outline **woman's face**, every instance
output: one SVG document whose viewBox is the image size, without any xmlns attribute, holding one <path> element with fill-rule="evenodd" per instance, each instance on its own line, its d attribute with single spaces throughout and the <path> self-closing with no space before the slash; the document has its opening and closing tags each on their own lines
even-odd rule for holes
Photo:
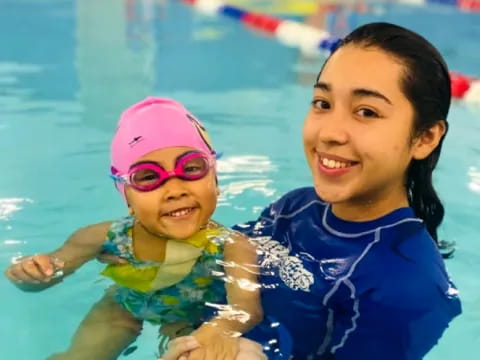
<svg viewBox="0 0 480 360">
<path fill-rule="evenodd" d="M 317 194 L 325 201 L 340 206 L 353 204 L 367 207 L 382 202 L 385 211 L 406 205 L 405 175 L 412 158 L 420 158 L 417 141 L 412 141 L 412 133 L 414 113 L 413 107 L 401 90 L 401 80 L 405 70 L 404 65 L 391 55 L 377 48 L 365 48 L 353 45 L 347 45 L 334 53 L 325 66 L 314 89 L 312 105 L 305 120 L 303 132 L 304 148 L 307 160 L 311 169 Z"/>
</svg>

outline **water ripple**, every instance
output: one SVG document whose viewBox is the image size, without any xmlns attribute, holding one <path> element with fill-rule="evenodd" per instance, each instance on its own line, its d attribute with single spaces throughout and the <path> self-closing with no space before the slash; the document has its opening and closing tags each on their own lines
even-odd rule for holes
<svg viewBox="0 0 480 360">
<path fill-rule="evenodd" d="M 480 170 L 479 170 L 475 167 L 470 167 L 468 173 L 470 180 L 468 186 L 470 190 L 479 194 L 480 194 Z"/>
<path fill-rule="evenodd" d="M 0 198 L 0 220 L 8 220 L 13 214 L 14 213 L 24 208 L 20 205 L 23 203 L 32 203 L 34 202 L 30 199 L 26 198 Z"/>
</svg>

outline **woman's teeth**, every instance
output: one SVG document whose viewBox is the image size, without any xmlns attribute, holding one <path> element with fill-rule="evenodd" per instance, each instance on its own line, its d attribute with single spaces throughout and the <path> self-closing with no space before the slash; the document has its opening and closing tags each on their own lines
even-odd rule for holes
<svg viewBox="0 0 480 360">
<path fill-rule="evenodd" d="M 190 208 L 186 209 L 182 209 L 178 210 L 168 213 L 168 216 L 177 217 L 183 216 L 187 215 L 192 212 L 193 208 Z"/>
<path fill-rule="evenodd" d="M 326 168 L 332 169 L 345 168 L 350 166 L 353 164 L 350 162 L 343 162 L 325 158 L 322 158 L 322 162 L 323 166 L 328 167 Z"/>
</svg>

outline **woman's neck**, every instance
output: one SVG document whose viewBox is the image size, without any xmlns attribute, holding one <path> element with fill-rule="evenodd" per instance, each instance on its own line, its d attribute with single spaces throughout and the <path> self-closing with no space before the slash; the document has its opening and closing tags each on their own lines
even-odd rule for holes
<svg viewBox="0 0 480 360">
<path fill-rule="evenodd" d="M 376 196 L 367 196 L 360 198 L 350 200 L 345 202 L 335 203 L 332 204 L 332 211 L 334 215 L 343 220 L 360 222 L 374 220 L 384 216 L 397 209 L 410 206 L 409 205 L 406 189 L 405 190 L 396 192 L 391 191 L 386 194 L 379 194 Z"/>
</svg>

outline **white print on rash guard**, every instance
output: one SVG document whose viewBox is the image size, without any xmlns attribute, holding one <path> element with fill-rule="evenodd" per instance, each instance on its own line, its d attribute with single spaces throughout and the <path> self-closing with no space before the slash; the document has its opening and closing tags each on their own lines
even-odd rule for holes
<svg viewBox="0 0 480 360">
<path fill-rule="evenodd" d="M 274 267 L 278 268 L 281 280 L 289 287 L 294 290 L 310 291 L 310 287 L 314 282 L 313 274 L 304 268 L 301 260 L 295 256 L 289 256 L 289 249 L 284 246 L 277 241 L 273 240 L 268 236 L 263 237 L 251 238 L 257 244 L 258 248 L 261 252 L 262 257 L 259 264 L 263 268 Z"/>
</svg>

